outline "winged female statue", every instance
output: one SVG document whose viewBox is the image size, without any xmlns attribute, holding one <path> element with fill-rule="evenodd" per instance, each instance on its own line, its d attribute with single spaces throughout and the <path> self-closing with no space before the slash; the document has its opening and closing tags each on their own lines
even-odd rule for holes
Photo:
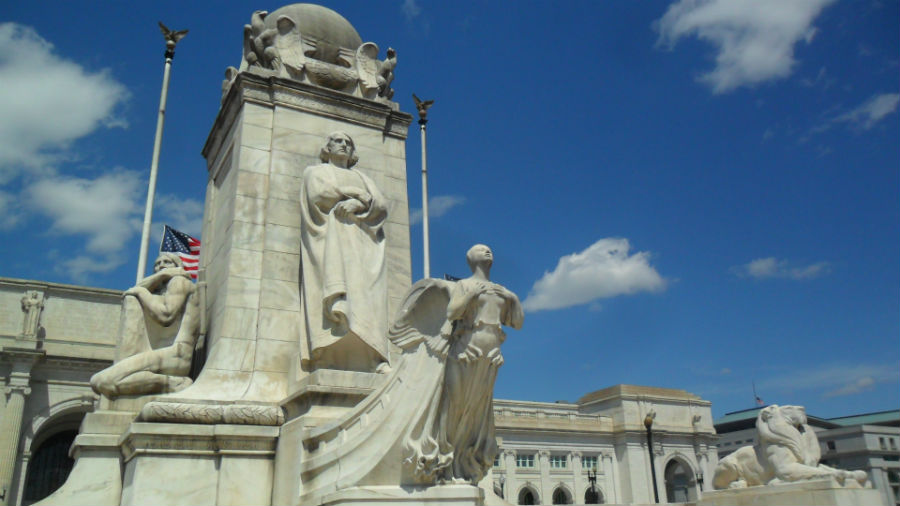
<svg viewBox="0 0 900 506">
<path fill-rule="evenodd" d="M 505 339 L 503 325 L 520 329 L 525 315 L 515 293 L 488 279 L 494 256 L 487 246 L 475 245 L 466 253 L 472 276 L 455 282 L 425 278 L 413 285 L 405 297 L 389 331 L 389 339 L 402 350 L 402 356 L 383 385 L 336 423 L 308 431 L 301 461 L 302 488 L 301 503 L 315 502 L 330 492 L 356 486 L 386 485 L 415 486 L 455 483 L 476 485 L 490 469 L 497 451 L 492 403 L 494 381 L 503 362 L 500 347 Z"/>
</svg>

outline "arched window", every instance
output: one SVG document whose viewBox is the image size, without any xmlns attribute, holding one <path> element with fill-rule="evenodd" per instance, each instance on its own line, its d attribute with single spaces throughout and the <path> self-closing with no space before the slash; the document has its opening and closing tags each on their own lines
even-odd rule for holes
<svg viewBox="0 0 900 506">
<path fill-rule="evenodd" d="M 537 504 L 537 500 L 536 496 L 533 491 L 526 487 L 520 491 L 518 498 L 518 505 L 533 505 Z"/>
<path fill-rule="evenodd" d="M 691 469 L 685 464 L 676 459 L 672 459 L 666 466 L 664 475 L 667 498 L 670 503 L 674 502 L 678 503 L 689 502 L 696 500 L 695 482 Z"/>
<path fill-rule="evenodd" d="M 571 498 L 566 490 L 562 487 L 557 487 L 554 491 L 552 497 L 552 504 L 556 505 L 559 504 L 571 504 L 572 502 Z"/>
<path fill-rule="evenodd" d="M 585 491 L 584 498 L 584 504 L 604 504 L 604 498 L 602 492 L 599 488 L 590 489 L 590 487 Z"/>
<path fill-rule="evenodd" d="M 44 498 L 59 488 L 66 480 L 74 464 L 74 460 L 69 457 L 68 452 L 78 432 L 77 430 L 65 430 L 52 435 L 43 441 L 33 453 L 29 462 L 23 495 L 23 504 L 28 505 Z"/>
</svg>

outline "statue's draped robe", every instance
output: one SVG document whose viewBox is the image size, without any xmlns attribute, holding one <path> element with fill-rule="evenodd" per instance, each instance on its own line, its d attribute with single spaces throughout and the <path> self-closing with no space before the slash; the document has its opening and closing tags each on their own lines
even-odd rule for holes
<svg viewBox="0 0 900 506">
<path fill-rule="evenodd" d="M 385 335 L 387 328 L 387 302 L 384 233 L 382 229 L 387 216 L 386 201 L 372 180 L 357 170 L 341 168 L 325 163 L 308 167 L 304 171 L 301 193 L 301 235 L 302 259 L 301 288 L 310 356 L 314 361 L 323 350 L 351 334 L 356 336 L 384 361 L 388 361 L 388 350 Z M 335 206 L 348 198 L 352 190 L 365 190 L 372 198 L 369 208 L 362 213 L 349 218 L 338 218 L 334 212 Z"/>
<path fill-rule="evenodd" d="M 500 347 L 505 338 L 501 324 L 520 329 L 524 314 L 516 297 L 510 299 L 500 293 L 512 294 L 492 282 L 467 278 L 456 283 L 452 290 L 446 319 L 454 324 L 446 366 L 440 412 L 443 418 L 437 428 L 438 438 L 454 451 L 451 466 L 438 474 L 443 479 L 465 479 L 477 484 L 491 466 L 497 451 L 493 411 L 493 389 L 499 367 L 502 363 Z M 489 288 L 483 293 L 478 287 L 486 284 Z"/>
<path fill-rule="evenodd" d="M 496 293 L 482 294 L 467 279 L 456 283 L 430 278 L 416 282 L 406 294 L 388 334 L 391 341 L 402 350 L 402 355 L 382 385 L 337 422 L 307 431 L 300 473 L 303 481 L 301 504 L 316 503 L 329 493 L 349 487 L 387 484 L 420 485 L 459 481 L 477 484 L 489 470 L 496 452 L 492 404 L 493 384 L 498 368 L 491 360 L 499 354 L 499 342 L 503 340 L 499 322 L 520 328 L 523 317 L 521 306 L 515 297 L 500 299 Z M 491 350 L 484 349 L 484 355 L 466 363 L 460 363 L 458 353 L 472 342 L 483 343 L 491 340 L 497 342 L 496 354 L 489 356 Z M 460 308 L 457 313 L 447 308 Z"/>
</svg>

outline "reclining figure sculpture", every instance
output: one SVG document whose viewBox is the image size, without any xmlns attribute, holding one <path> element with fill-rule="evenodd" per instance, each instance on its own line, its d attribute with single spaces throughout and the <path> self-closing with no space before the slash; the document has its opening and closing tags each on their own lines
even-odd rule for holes
<svg viewBox="0 0 900 506">
<path fill-rule="evenodd" d="M 188 387 L 193 381 L 188 377 L 194 350 L 200 331 L 200 308 L 197 287 L 183 268 L 182 260 L 175 254 L 163 252 L 154 262 L 154 273 L 124 292 L 115 363 L 91 377 L 91 385 L 94 391 L 109 398 L 125 395 L 137 395 L 174 392 Z"/>
<path fill-rule="evenodd" d="M 849 471 L 832 468 L 819 463 L 821 452 L 815 432 L 808 424 L 804 407 L 770 405 L 759 411 L 756 423 L 758 434 L 757 443 L 753 446 L 745 446 L 726 456 L 716 466 L 713 485 L 717 489 L 738 488 L 831 477 L 845 487 L 866 487 L 867 475 L 865 471 Z"/>
</svg>

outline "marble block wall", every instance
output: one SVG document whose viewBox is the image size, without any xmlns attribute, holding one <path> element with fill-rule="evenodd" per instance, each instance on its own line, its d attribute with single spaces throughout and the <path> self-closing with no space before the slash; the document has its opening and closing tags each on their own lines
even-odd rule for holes
<svg viewBox="0 0 900 506">
<path fill-rule="evenodd" d="M 405 140 L 412 117 L 387 105 L 290 80 L 242 73 L 231 87 L 203 151 L 208 163 L 209 177 L 205 207 L 201 263 L 207 283 L 208 359 L 193 393 L 224 399 L 275 402 L 285 398 L 288 384 L 304 375 L 296 366 L 304 337 L 300 301 L 300 189 L 304 167 L 320 163 L 318 155 L 329 133 L 340 130 L 352 136 L 360 159 L 356 167 L 374 180 L 390 203 L 388 222 L 385 228 L 388 266 L 389 313 L 391 317 L 411 282 L 409 250 L 409 225 L 406 183 Z M 201 385 L 220 384 L 219 394 Z"/>
</svg>

